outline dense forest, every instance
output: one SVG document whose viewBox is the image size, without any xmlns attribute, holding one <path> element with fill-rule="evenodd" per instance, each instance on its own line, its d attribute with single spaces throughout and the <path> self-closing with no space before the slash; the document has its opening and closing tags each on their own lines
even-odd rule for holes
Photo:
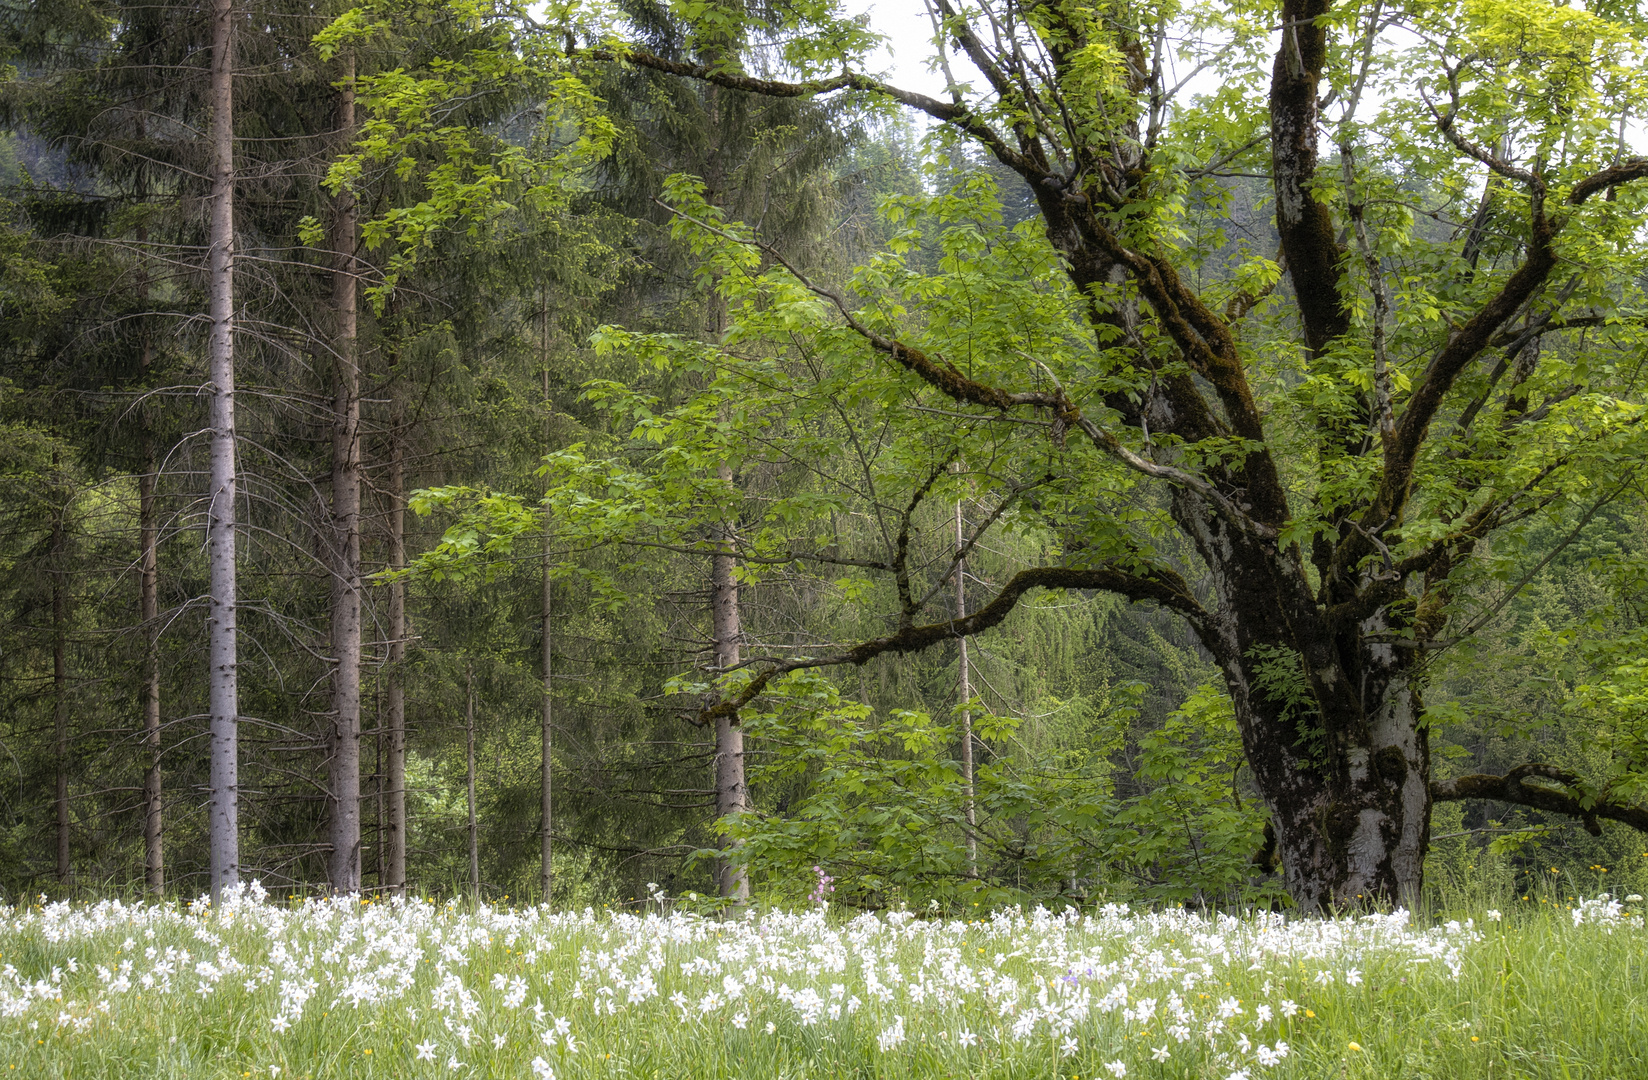
<svg viewBox="0 0 1648 1080">
<path fill-rule="evenodd" d="M 1628 2 L 1569 7 L 1532 0 L 1413 3 L 929 0 L 936 98 L 875 75 L 876 22 L 823 2 L 583 2 L 48 0 L 4 7 L 0 122 L 0 895 L 196 895 L 254 877 L 275 893 L 460 894 L 579 907 L 671 897 L 913 907 L 1119 899 L 1212 905 L 1410 903 L 1487 878 L 1511 888 L 1558 869 L 1604 885 L 1648 875 L 1648 386 L 1644 14 Z"/>
</svg>

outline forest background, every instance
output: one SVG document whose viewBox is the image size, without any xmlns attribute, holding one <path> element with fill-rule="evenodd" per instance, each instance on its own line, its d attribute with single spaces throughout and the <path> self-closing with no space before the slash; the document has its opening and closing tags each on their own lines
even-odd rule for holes
<svg viewBox="0 0 1648 1080">
<path fill-rule="evenodd" d="M 276 890 L 457 893 L 585 906 L 692 894 L 881 907 L 1120 899 L 1231 905 L 1298 900 L 1253 762 L 1252 689 L 1308 768 L 1331 772 L 1333 728 L 1310 649 L 1254 644 L 1233 676 L 1169 592 L 1137 596 L 1085 576 L 1014 586 L 1037 568 L 1169 567 L 1188 598 L 1225 587 L 1173 524 L 1175 491 L 1237 490 L 1257 439 L 1163 440 L 1128 412 L 1109 466 L 1066 405 L 1126 393 L 1140 374 L 1078 340 L 1139 296 L 1083 307 L 1040 190 L 968 118 L 1034 143 L 1035 94 L 995 81 L 969 17 L 1065 57 L 1074 6 L 1053 29 L 1011 6 L 933 10 L 936 58 L 958 111 L 924 127 L 870 84 L 791 94 L 778 81 L 834 71 L 872 47 L 865 21 L 822 6 L 622 5 L 529 11 L 475 4 L 47 3 L 6 8 L 0 293 L 0 892 L 198 894 L 237 874 Z M 1648 885 L 1641 787 L 1648 756 L 1643 613 L 1648 492 L 1642 491 L 1642 157 L 1633 154 L 1643 21 L 1636 9 L 1351 4 L 1348 8 L 1111 6 L 1052 82 L 1139 105 L 1129 138 L 1153 152 L 1116 184 L 1202 302 L 1234 323 L 1283 459 L 1319 466 L 1287 481 L 1316 506 L 1274 526 L 1298 551 L 1333 535 L 1367 584 L 1465 518 L 1485 474 L 1517 491 L 1447 564 L 1397 575 L 1402 603 L 1446 605 L 1448 633 L 1401 622 L 1426 769 L 1425 889 L 1522 892 L 1552 875 L 1588 890 Z M 1311 448 L 1311 431 L 1377 431 L 1424 384 L 1428 332 L 1449 343 L 1540 248 L 1519 183 L 1547 168 L 1583 218 L 1559 269 L 1502 315 L 1433 426 L 1454 432 L 1421 469 L 1444 494 L 1411 519 L 1338 513 L 1334 494 L 1371 476 Z M 1342 353 L 1314 337 L 1260 106 L 1276 107 L 1286 27 L 1311 24 L 1350 43 L 1310 63 L 1342 110 L 1311 197 L 1338 238 Z M 1008 409 L 930 393 L 944 378 L 898 360 L 900 333 L 979 379 L 1032 388 Z M 1166 94 L 1201 63 L 1225 80 L 1202 93 Z M 227 359 L 237 380 L 231 426 L 217 409 Z M 922 646 L 887 645 L 924 616 Z M 1449 127 L 1463 94 L 1473 133 Z"/>
</svg>

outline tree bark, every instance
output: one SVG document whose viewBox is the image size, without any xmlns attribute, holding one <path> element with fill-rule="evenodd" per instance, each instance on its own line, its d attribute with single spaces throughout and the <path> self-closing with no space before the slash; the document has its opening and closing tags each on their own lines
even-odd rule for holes
<svg viewBox="0 0 1648 1080">
<path fill-rule="evenodd" d="M 472 661 L 466 663 L 466 712 L 465 716 L 466 752 L 466 804 L 468 820 L 467 832 L 471 897 L 478 901 L 480 894 L 480 881 L 476 795 L 475 736 L 473 665 Z"/>
<path fill-rule="evenodd" d="M 211 893 L 214 900 L 239 880 L 238 811 L 238 709 L 236 531 L 235 520 L 236 486 L 234 335 L 234 208 L 236 175 L 233 156 L 234 0 L 213 0 L 210 89 L 212 164 L 208 265 L 210 424 L 210 485 L 206 537 L 210 600 L 208 620 L 210 749 L 208 823 Z"/>
<path fill-rule="evenodd" d="M 356 203 L 347 188 L 334 195 L 332 211 L 333 403 L 331 542 L 331 645 L 333 654 L 330 750 L 331 853 L 329 872 L 333 894 L 351 894 L 361 889 L 361 614 L 360 517 L 361 481 L 360 381 L 357 353 Z M 346 56 L 337 106 L 337 127 L 339 142 L 348 142 L 354 129 L 353 59 Z"/>
<path fill-rule="evenodd" d="M 722 526 L 716 553 L 712 557 L 710 599 L 715 672 L 728 672 L 740 662 L 742 632 L 739 602 L 739 589 L 735 575 L 733 525 L 729 523 Z M 715 769 L 716 813 L 718 819 L 745 812 L 748 808 L 743 745 L 743 731 L 735 712 L 715 717 Z M 742 901 L 750 896 L 747 873 L 724 857 L 716 868 L 720 895 Z M 730 467 L 723 463 L 719 468 L 720 479 L 730 484 L 733 479 Z"/>
<path fill-rule="evenodd" d="M 392 893 L 403 893 L 406 885 L 407 824 L 405 802 L 405 754 L 406 744 L 404 688 L 407 628 L 404 582 L 394 578 L 389 585 L 388 612 L 388 667 L 385 696 L 388 743 L 386 768 L 387 800 L 388 864 L 384 884 Z M 389 563 L 392 570 L 403 570 L 406 564 L 404 521 L 405 510 L 403 444 L 399 427 L 401 419 L 397 408 L 392 414 L 388 470 L 389 526 Z"/>
<path fill-rule="evenodd" d="M 1378 901 L 1413 905 L 1418 900 L 1431 811 L 1429 743 L 1416 721 L 1422 708 L 1409 666 L 1414 651 L 1383 644 L 1404 630 L 1384 608 L 1355 623 L 1335 618 L 1311 594 L 1298 546 L 1280 550 L 1266 538 L 1245 533 L 1214 515 L 1201 497 L 1181 489 L 1174 497 L 1173 516 L 1190 535 L 1208 568 L 1217 603 L 1199 626 L 1201 639 L 1219 664 L 1231 697 L 1256 785 L 1269 811 L 1289 893 L 1307 911 L 1362 906 Z"/>
</svg>

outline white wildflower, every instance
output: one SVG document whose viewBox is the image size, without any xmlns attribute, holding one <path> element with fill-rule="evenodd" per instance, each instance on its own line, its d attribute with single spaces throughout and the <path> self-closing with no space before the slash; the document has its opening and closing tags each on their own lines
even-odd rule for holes
<svg viewBox="0 0 1648 1080">
<path fill-rule="evenodd" d="M 877 1040 L 879 1049 L 885 1053 L 901 1044 L 905 1041 L 904 1016 L 895 1014 L 893 1024 L 878 1035 Z"/>
</svg>

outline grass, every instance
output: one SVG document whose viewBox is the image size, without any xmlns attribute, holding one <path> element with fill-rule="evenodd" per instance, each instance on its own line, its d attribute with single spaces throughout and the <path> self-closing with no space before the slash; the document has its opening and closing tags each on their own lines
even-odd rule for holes
<svg viewBox="0 0 1648 1080">
<path fill-rule="evenodd" d="M 682 1078 L 924 1077 L 1199 1078 L 1648 1078 L 1648 939 L 1637 904 L 1529 901 L 1490 921 L 1487 910 L 1458 911 L 1421 926 L 1391 914 L 1323 921 L 1099 908 L 1057 915 L 1005 911 L 972 920 L 769 912 L 724 919 L 682 913 L 614 914 L 430 903 L 313 902 L 280 906 L 246 895 L 213 912 L 209 905 L 48 904 L 0 916 L 0 1076 L 231 1078 L 429 1077 Z"/>
</svg>

